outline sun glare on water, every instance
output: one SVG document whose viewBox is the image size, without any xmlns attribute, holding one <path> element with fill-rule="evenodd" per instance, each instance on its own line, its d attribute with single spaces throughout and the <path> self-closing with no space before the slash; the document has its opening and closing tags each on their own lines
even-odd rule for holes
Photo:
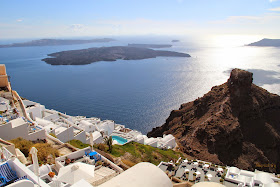
<svg viewBox="0 0 280 187">
<path fill-rule="evenodd" d="M 262 39 L 263 38 L 262 36 L 254 35 L 218 35 L 210 38 L 211 43 L 213 46 L 220 47 L 234 47 L 243 46 L 250 43 L 255 42 Z"/>
<path fill-rule="evenodd" d="M 257 47 L 246 47 L 245 45 L 258 41 L 263 38 L 259 36 L 235 35 L 223 35 L 221 36 L 217 36 L 212 38 L 211 40 L 211 44 L 213 48 L 213 53 L 208 53 L 211 55 L 207 57 L 209 58 L 209 60 L 215 67 L 219 69 L 232 68 L 245 68 L 245 69 L 249 68 L 253 65 L 252 58 L 262 55 L 262 54 L 264 50 Z"/>
</svg>

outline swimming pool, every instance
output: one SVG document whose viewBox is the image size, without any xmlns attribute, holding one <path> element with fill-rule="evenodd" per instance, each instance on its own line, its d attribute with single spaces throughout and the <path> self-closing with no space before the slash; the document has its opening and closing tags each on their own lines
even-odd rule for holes
<svg viewBox="0 0 280 187">
<path fill-rule="evenodd" d="M 112 139 L 117 141 L 118 143 L 122 145 L 126 143 L 127 143 L 127 139 L 121 138 L 123 137 L 116 136 L 112 136 Z"/>
</svg>

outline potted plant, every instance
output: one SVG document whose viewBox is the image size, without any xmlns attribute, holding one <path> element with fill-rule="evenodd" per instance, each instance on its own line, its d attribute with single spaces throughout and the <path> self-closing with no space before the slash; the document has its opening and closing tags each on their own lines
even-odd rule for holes
<svg viewBox="0 0 280 187">
<path fill-rule="evenodd" d="M 195 182 L 197 174 L 195 173 L 193 173 L 193 179 Z"/>
<path fill-rule="evenodd" d="M 54 172 L 50 172 L 48 173 L 49 177 L 53 178 L 55 175 L 55 173 Z"/>
<path fill-rule="evenodd" d="M 186 180 L 188 180 L 189 176 L 189 171 L 187 171 L 185 172 L 186 176 Z"/>
<path fill-rule="evenodd" d="M 65 160 L 65 165 L 67 165 L 71 163 L 71 159 L 66 157 Z"/>
</svg>

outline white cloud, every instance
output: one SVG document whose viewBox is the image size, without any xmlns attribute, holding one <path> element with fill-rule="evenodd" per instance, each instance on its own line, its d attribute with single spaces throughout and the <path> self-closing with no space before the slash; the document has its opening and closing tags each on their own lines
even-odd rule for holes
<svg viewBox="0 0 280 187">
<path fill-rule="evenodd" d="M 280 13 L 274 12 L 273 13 L 269 13 L 257 16 L 231 16 L 223 20 L 220 20 L 209 22 L 208 26 L 214 28 L 218 28 L 222 32 L 233 33 L 235 32 L 241 34 L 257 34 L 255 35 L 261 34 L 266 36 L 267 37 L 279 37 L 280 23 Z"/>
<path fill-rule="evenodd" d="M 258 35 L 260 33 L 269 37 L 279 37 L 280 24 L 280 13 L 276 12 L 273 12 L 258 16 L 231 16 L 226 19 L 206 22 L 204 21 L 197 22 L 190 20 L 179 21 L 171 20 L 137 19 L 103 19 L 105 20 L 95 19 L 85 25 L 77 23 L 71 25 L 47 23 L 49 24 L 37 24 L 35 25 L 30 23 L 20 24 L 15 23 L 8 25 L 0 22 L 0 38 L 15 38 L 20 37 L 24 38 L 33 37 L 60 37 L 83 36 L 96 36 L 129 35 L 145 35 L 149 34 L 164 35 L 198 35 L 202 36 L 206 35 L 227 34 L 246 34 L 250 35 L 253 34 Z"/>
<path fill-rule="evenodd" d="M 269 2 L 272 2 L 270 3 L 275 2 L 279 0 L 277 0 L 269 0 Z"/>
<path fill-rule="evenodd" d="M 82 24 L 73 24 L 70 26 L 70 30 L 71 29 L 75 31 L 77 31 L 83 29 L 85 26 Z"/>
<path fill-rule="evenodd" d="M 280 11 L 280 7 L 275 7 L 277 8 L 268 9 L 271 11 Z"/>
<path fill-rule="evenodd" d="M 16 21 L 18 22 L 22 22 L 24 20 L 22 19 L 17 19 Z"/>
</svg>

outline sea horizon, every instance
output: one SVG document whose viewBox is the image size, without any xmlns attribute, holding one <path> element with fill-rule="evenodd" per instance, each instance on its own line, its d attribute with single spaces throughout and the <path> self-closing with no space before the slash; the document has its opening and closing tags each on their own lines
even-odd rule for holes
<svg viewBox="0 0 280 187">
<path fill-rule="evenodd" d="M 95 43 L 61 46 L 49 46 L 4 48 L 0 48 L 0 62 L 6 65 L 7 72 L 11 77 L 11 85 L 21 96 L 44 105 L 49 109 L 54 109 L 70 115 L 80 115 L 90 117 L 97 117 L 103 120 L 110 119 L 129 128 L 140 131 L 145 134 L 154 128 L 163 124 L 172 110 L 178 109 L 181 104 L 189 102 L 204 95 L 214 86 L 219 85 L 227 81 L 231 69 L 236 68 L 244 69 L 254 73 L 254 83 L 275 94 L 280 94 L 280 85 L 279 48 L 267 47 L 250 47 L 242 45 L 242 41 L 236 42 L 231 45 L 221 45 L 217 42 L 212 44 L 206 41 L 196 41 L 189 38 L 163 37 L 150 36 L 145 38 L 121 37 L 116 41 L 104 43 Z M 160 49 L 188 53 L 192 58 L 172 57 L 160 57 L 152 59 L 136 60 L 118 60 L 114 62 L 98 62 L 87 65 L 71 66 L 54 66 L 47 64 L 41 60 L 51 53 L 68 50 L 83 49 L 93 47 L 125 45 L 129 43 L 172 44 L 171 48 Z M 171 42 L 172 39 L 179 39 L 181 42 Z M 0 44 L 5 44 L 3 39 Z"/>
</svg>

